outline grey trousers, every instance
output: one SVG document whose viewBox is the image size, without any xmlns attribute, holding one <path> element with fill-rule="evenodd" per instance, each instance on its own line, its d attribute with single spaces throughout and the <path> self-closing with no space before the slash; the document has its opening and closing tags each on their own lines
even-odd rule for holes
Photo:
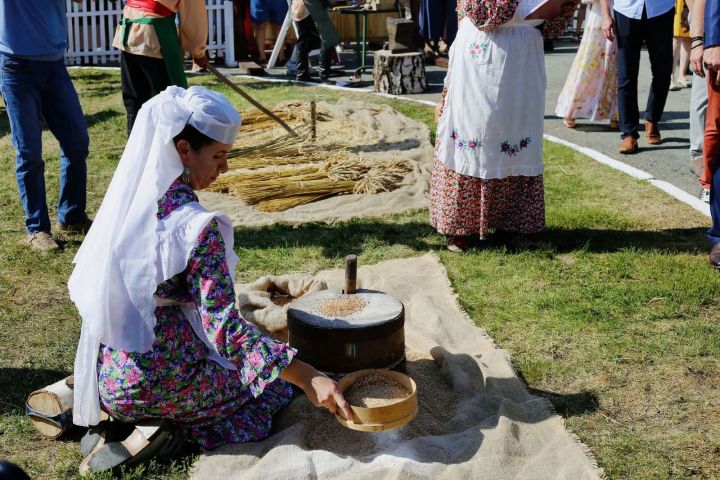
<svg viewBox="0 0 720 480">
<path fill-rule="evenodd" d="M 690 148 L 690 160 L 702 159 L 703 145 L 703 140 L 705 128 L 706 114 L 708 102 L 708 91 L 706 79 L 693 74 L 692 81 L 689 116 L 690 128 L 689 132 Z"/>
</svg>

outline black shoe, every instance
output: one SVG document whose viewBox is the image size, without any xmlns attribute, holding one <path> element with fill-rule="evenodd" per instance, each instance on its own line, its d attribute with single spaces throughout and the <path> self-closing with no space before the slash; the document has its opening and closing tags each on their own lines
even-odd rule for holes
<svg viewBox="0 0 720 480">
<path fill-rule="evenodd" d="M 83 221 L 76 223 L 66 223 L 58 222 L 57 226 L 59 231 L 67 233 L 76 233 L 87 234 L 93 222 L 90 218 L 86 217 Z"/>
<path fill-rule="evenodd" d="M 320 58 L 319 73 L 321 81 L 327 81 L 329 78 L 331 73 L 332 57 L 332 51 L 329 49 L 322 49 L 321 52 Z"/>
<path fill-rule="evenodd" d="M 720 271 L 720 243 L 715 243 L 713 246 L 709 255 L 709 262 L 711 266 Z"/>
</svg>

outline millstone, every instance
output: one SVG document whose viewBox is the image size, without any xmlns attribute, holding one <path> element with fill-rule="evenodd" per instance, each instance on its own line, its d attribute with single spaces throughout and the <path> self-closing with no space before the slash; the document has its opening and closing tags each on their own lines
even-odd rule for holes
<svg viewBox="0 0 720 480">
<path fill-rule="evenodd" d="M 298 350 L 298 358 L 325 372 L 336 374 L 347 373 L 362 369 L 373 368 L 393 368 L 404 360 L 404 305 L 393 297 L 382 292 L 370 290 L 358 290 L 355 294 L 347 295 L 337 291 L 326 290 L 308 294 L 295 301 L 288 310 L 289 345 Z M 352 298 L 362 300 L 365 304 L 360 310 L 345 316 L 328 315 L 321 313 L 326 302 Z"/>
</svg>

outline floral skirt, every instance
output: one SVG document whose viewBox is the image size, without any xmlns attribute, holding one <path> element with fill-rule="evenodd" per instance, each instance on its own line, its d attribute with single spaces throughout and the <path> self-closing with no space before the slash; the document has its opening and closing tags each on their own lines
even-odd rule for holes
<svg viewBox="0 0 720 480">
<path fill-rule="evenodd" d="M 459 174 L 436 159 L 433 169 L 430 190 L 430 223 L 439 233 L 447 235 L 465 235 L 478 234 L 485 237 L 489 229 L 496 229 L 526 234 L 542 231 L 545 227 L 544 188 L 542 175 L 530 177 L 524 176 L 517 176 L 498 179 L 485 179 Z"/>
</svg>

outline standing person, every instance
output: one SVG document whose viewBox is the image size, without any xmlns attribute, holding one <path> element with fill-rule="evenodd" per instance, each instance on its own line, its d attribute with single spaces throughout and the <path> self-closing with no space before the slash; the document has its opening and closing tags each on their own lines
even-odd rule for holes
<svg viewBox="0 0 720 480">
<path fill-rule="evenodd" d="M 123 101 L 127 114 L 127 131 L 129 135 L 141 105 L 171 84 L 187 88 L 187 81 L 184 69 L 184 52 L 189 52 L 195 64 L 200 69 L 207 68 L 206 46 L 208 31 L 207 13 L 204 1 L 194 0 L 127 0 L 123 13 L 123 17 L 114 37 L 113 46 L 121 51 L 121 86 Z M 175 19 L 176 14 L 180 14 L 180 25 L 178 30 Z"/>
<path fill-rule="evenodd" d="M 51 234 L 51 227 L 46 199 L 44 164 L 42 156 L 42 117 L 61 146 L 58 210 L 58 229 L 62 231 L 85 232 L 91 223 L 86 214 L 86 159 L 88 154 L 89 140 L 86 123 L 77 94 L 64 63 L 64 56 L 67 46 L 67 18 L 64 0 L 0 0 L 0 91 L 5 103 L 12 134 L 12 142 L 16 152 L 16 177 L 21 201 L 25 213 L 28 245 L 42 252 L 60 249 Z"/>
<path fill-rule="evenodd" d="M 648 144 L 655 145 L 662 143 L 658 124 L 664 110 L 670 83 L 672 68 L 672 43 L 675 0 L 616 0 L 611 9 L 609 0 L 601 0 L 603 15 L 603 32 L 609 40 L 613 40 L 617 34 L 618 50 L 618 97 L 620 126 L 622 139 L 618 152 L 625 154 L 633 154 L 637 152 L 639 135 L 638 131 L 639 119 L 637 84 L 642 43 L 646 44 L 650 58 L 652 73 L 652 81 L 645 116 L 645 137 Z"/>
<path fill-rule="evenodd" d="M 583 0 L 578 6 L 576 22 L 573 35 L 573 41 L 580 42 L 582 38 L 582 34 L 583 24 L 586 19 L 587 8 L 588 2 Z"/>
<path fill-rule="evenodd" d="M 671 80 L 670 90 L 675 91 L 691 86 L 691 82 L 686 77 L 686 72 L 689 65 L 690 43 L 690 35 L 688 21 L 688 9 L 684 0 L 676 0 L 673 34 L 673 66 Z"/>
<path fill-rule="evenodd" d="M 268 25 L 271 25 L 276 39 L 277 39 L 282 25 L 288 10 L 288 5 L 286 0 L 250 0 L 250 5 L 251 19 L 255 33 L 255 37 L 258 51 L 258 62 L 264 64 L 268 61 L 265 52 L 265 45 Z M 284 57 L 284 49 L 282 49 L 280 55 L 281 61 Z"/>
<path fill-rule="evenodd" d="M 518 2 L 465 0 L 461 3 L 458 35 L 450 50 L 449 66 L 444 85 L 443 96 L 436 109 L 438 120 L 435 155 L 430 191 L 430 223 L 440 233 L 446 235 L 449 251 L 462 252 L 468 247 L 471 234 L 485 237 L 490 228 L 514 247 L 533 247 L 527 235 L 541 231 L 545 228 L 542 145 L 546 79 L 542 35 L 556 36 L 563 32 L 576 6 L 575 2 L 564 0 L 522 0 Z"/>
<path fill-rule="evenodd" d="M 306 7 L 304 0 L 292 0 L 291 11 L 294 21 L 297 22 L 298 34 L 298 40 L 296 45 L 297 53 L 297 61 L 296 80 L 301 81 L 311 81 L 309 58 L 309 54 L 311 50 L 320 47 L 320 80 L 328 80 L 331 68 L 331 62 L 332 48 L 327 48 L 325 43 L 321 41 L 321 36 L 309 11 Z M 321 0 L 321 3 L 324 8 L 329 8 L 329 2 L 325 0 Z"/>
<path fill-rule="evenodd" d="M 707 70 L 708 98 L 707 121 L 705 130 L 703 154 L 704 168 L 701 180 L 710 186 L 710 208 L 712 220 L 712 226 L 708 233 L 709 240 L 713 245 L 708 259 L 713 268 L 720 269 L 720 167 L 720 113 L 720 0 L 706 0 L 704 23 L 704 45 L 703 60 Z"/>
<path fill-rule="evenodd" d="M 555 112 L 568 128 L 576 128 L 575 118 L 587 118 L 592 121 L 609 120 L 611 128 L 618 129 L 617 83 L 616 79 L 617 53 L 617 45 L 615 41 L 608 40 L 602 32 L 602 18 L 601 7 L 598 0 L 583 0 L 590 4 L 584 32 L 578 51 L 558 100 Z"/>
<path fill-rule="evenodd" d="M 708 100 L 708 89 L 703 62 L 703 44 L 705 0 L 687 0 L 691 12 L 689 18 L 690 22 L 691 38 L 690 62 L 693 72 L 689 113 L 690 129 L 689 133 L 690 139 L 690 169 L 699 179 L 702 175 L 703 169 L 703 141 Z M 710 186 L 706 184 L 701 184 L 700 199 L 709 203 Z"/>
<path fill-rule="evenodd" d="M 419 26 L 420 32 L 426 43 L 426 52 L 433 55 L 438 55 L 447 53 L 447 49 L 451 46 L 456 36 L 458 28 L 457 13 L 458 0 L 421 0 L 419 6 Z"/>
</svg>

